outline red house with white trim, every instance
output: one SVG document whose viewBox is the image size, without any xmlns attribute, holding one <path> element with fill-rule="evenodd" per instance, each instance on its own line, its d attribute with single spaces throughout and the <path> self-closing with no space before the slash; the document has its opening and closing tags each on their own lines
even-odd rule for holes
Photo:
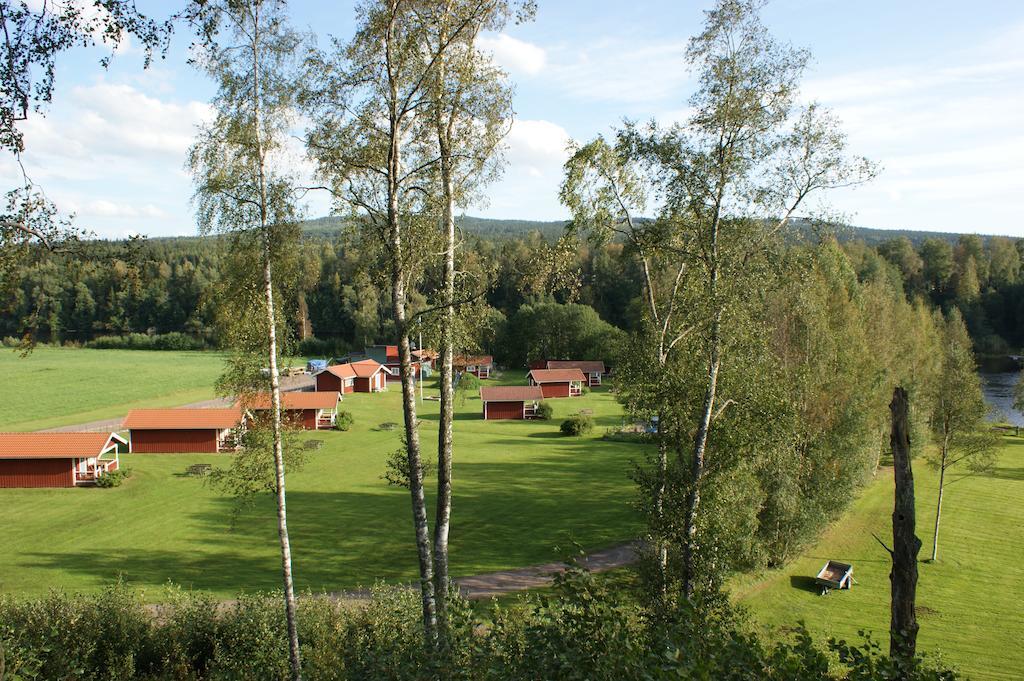
<svg viewBox="0 0 1024 681">
<path fill-rule="evenodd" d="M 338 402 L 341 396 L 337 391 L 313 392 L 288 391 L 281 394 L 282 419 L 291 427 L 307 430 L 328 429 L 335 427 Z M 272 396 L 267 392 L 248 397 L 239 403 L 256 417 L 268 417 L 272 409 Z"/>
<path fill-rule="evenodd" d="M 599 360 L 594 361 L 586 360 L 548 360 L 542 368 L 551 369 L 580 369 L 586 376 L 590 387 L 601 386 L 602 376 L 607 373 L 604 362 Z"/>
<path fill-rule="evenodd" d="M 95 484 L 96 478 L 105 473 L 117 470 L 119 466 L 118 450 L 128 448 L 128 442 L 115 433 L 86 433 L 80 432 L 56 433 L 20 432 L 16 433 L 0 433 L 0 488 L 39 488 L 70 487 Z"/>
<path fill-rule="evenodd" d="M 544 397 L 542 389 L 537 386 L 496 386 L 492 387 L 481 387 L 480 396 L 483 403 L 483 418 L 487 420 L 508 419 L 526 419 L 535 417 L 538 403 Z"/>
<path fill-rule="evenodd" d="M 129 430 L 129 451 L 135 453 L 212 453 L 235 450 L 239 445 L 239 432 L 245 429 L 245 415 L 240 407 L 222 408 L 138 409 L 130 411 L 124 420 L 123 427 Z"/>
<path fill-rule="evenodd" d="M 317 392 L 334 392 L 345 394 L 356 392 L 380 392 L 386 390 L 389 371 L 384 365 L 371 358 L 343 364 L 332 365 L 314 375 Z"/>
<path fill-rule="evenodd" d="M 489 379 L 491 371 L 493 370 L 493 356 L 457 356 L 453 358 L 453 367 L 455 371 L 471 373 L 481 379 Z"/>
<path fill-rule="evenodd" d="M 567 397 L 576 397 L 582 395 L 582 387 L 588 378 L 578 369 L 533 369 L 527 375 L 530 386 L 541 386 L 544 398 Z"/>
</svg>

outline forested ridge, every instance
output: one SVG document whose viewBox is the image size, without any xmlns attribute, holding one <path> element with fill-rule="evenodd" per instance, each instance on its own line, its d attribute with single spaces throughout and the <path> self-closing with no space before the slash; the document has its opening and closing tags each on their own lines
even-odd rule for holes
<svg viewBox="0 0 1024 681">
<path fill-rule="evenodd" d="M 205 346 L 219 346 L 211 286 L 218 280 L 225 246 L 214 237 L 180 237 L 125 241 L 87 241 L 71 254 L 52 254 L 37 248 L 9 286 L 11 293 L 0 320 L 0 335 L 14 339 L 31 332 L 39 341 L 87 343 L 105 335 L 183 333 Z M 463 222 L 467 268 L 487 284 L 486 307 L 478 314 L 483 326 L 469 348 L 503 353 L 497 337 L 523 305 L 547 302 L 588 305 L 603 321 L 624 332 L 635 328 L 640 315 L 641 273 L 621 242 L 598 246 L 565 238 L 565 222 L 544 223 L 466 218 Z M 945 311 L 960 309 L 979 354 L 1018 352 L 1024 345 L 1024 240 L 973 235 L 949 235 L 914 238 L 895 231 L 885 240 L 857 238 L 864 232 L 839 230 L 834 234 L 861 281 L 884 276 L 901 285 L 908 300 L 920 298 Z M 301 287 L 313 335 L 340 350 L 389 340 L 392 329 L 387 310 L 388 292 L 377 257 L 348 231 L 339 217 L 304 222 Z M 789 234 L 790 248 L 804 248 L 820 239 L 798 225 Z M 527 360 L 520 346 L 502 358 L 520 365 Z M 298 298 L 292 298 L 292 315 L 300 317 Z M 518 334 L 529 331 L 516 323 Z"/>
</svg>

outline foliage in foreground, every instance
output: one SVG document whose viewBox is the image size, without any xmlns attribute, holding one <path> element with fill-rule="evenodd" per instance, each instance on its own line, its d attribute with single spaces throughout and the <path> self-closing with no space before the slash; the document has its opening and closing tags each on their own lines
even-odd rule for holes
<svg viewBox="0 0 1024 681">
<path fill-rule="evenodd" d="M 299 619 L 306 679 L 683 679 L 773 679 L 777 680 L 902 678 L 907 680 L 956 679 L 957 675 L 916 659 L 911 669 L 899 669 L 867 638 L 859 645 L 831 641 L 831 655 L 818 646 L 801 624 L 789 641 L 768 646 L 746 630 L 740 617 L 723 600 L 663 608 L 654 616 L 586 572 L 574 567 L 556 579 L 553 595 L 525 597 L 514 607 L 493 606 L 486 629 L 473 619 L 467 602 L 452 601 L 445 644 L 430 652 L 423 646 L 418 594 L 406 589 L 378 587 L 364 606 L 343 607 L 326 598 L 301 599 Z M 38 601 L 0 600 L 0 661 L 7 679 L 283 679 L 288 669 L 287 638 L 279 598 L 273 594 L 242 596 L 237 602 L 219 604 L 208 596 L 178 591 L 155 614 L 143 606 L 139 594 L 117 584 L 94 596 L 54 594 Z"/>
</svg>

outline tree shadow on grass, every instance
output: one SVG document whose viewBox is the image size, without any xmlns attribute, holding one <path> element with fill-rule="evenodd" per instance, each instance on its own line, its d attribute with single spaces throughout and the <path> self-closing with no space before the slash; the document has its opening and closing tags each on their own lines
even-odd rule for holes
<svg viewBox="0 0 1024 681">
<path fill-rule="evenodd" d="M 559 560 L 563 550 L 574 538 L 593 549 L 629 540 L 639 528 L 639 519 L 632 507 L 626 457 L 580 457 L 579 447 L 558 447 L 539 455 L 531 448 L 529 460 L 457 462 L 451 549 L 452 573 L 456 576 Z M 112 583 L 120 574 L 128 584 L 153 591 L 168 583 L 226 594 L 280 588 L 280 567 L 273 499 L 262 496 L 252 508 L 242 511 L 231 528 L 232 499 L 221 496 L 205 507 L 167 515 L 166 541 L 141 541 L 114 528 L 90 548 L 71 551 L 49 550 L 42 543 L 16 557 L 18 567 L 35 570 L 55 584 L 73 574 L 93 583 Z M 417 575 L 417 560 L 407 491 L 381 486 L 379 491 L 330 491 L 319 478 L 312 489 L 291 488 L 288 495 L 289 523 L 297 585 L 301 589 L 337 591 L 370 585 L 376 581 L 409 582 Z"/>
</svg>

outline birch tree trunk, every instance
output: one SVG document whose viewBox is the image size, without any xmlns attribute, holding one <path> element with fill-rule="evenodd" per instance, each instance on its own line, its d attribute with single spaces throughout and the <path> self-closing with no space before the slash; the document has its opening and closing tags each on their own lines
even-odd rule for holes
<svg viewBox="0 0 1024 681">
<path fill-rule="evenodd" d="M 931 557 L 931 561 L 937 560 L 937 555 L 938 537 L 941 517 L 944 488 L 944 478 L 947 465 L 949 439 L 948 435 L 943 438 L 940 462 L 940 475 L 938 489 L 938 495 L 933 535 L 933 541 Z"/>
<path fill-rule="evenodd" d="M 398 341 L 406 450 L 414 528 L 419 564 L 424 633 L 428 645 L 432 645 L 436 639 L 436 607 L 432 568 L 431 547 L 426 508 L 415 396 L 415 386 L 412 369 L 407 310 L 406 270 L 399 201 L 400 179 L 402 175 L 401 152 L 401 129 L 397 112 L 392 108 L 390 139 L 388 158 L 388 220 L 391 264 L 392 310 L 399 336 Z M 393 107 L 398 103 L 398 95 L 392 83 L 391 102 Z"/>
<path fill-rule="evenodd" d="M 890 575 L 891 591 L 890 657 L 911 660 L 916 654 L 916 639 L 919 627 L 915 611 L 916 589 L 918 577 L 917 556 L 922 543 L 915 533 L 915 501 L 913 475 L 911 465 L 907 393 L 902 387 L 896 387 L 890 407 L 892 418 L 891 444 L 893 453 L 895 484 L 895 500 L 892 518 L 893 530 L 892 567 Z"/>
<path fill-rule="evenodd" d="M 252 9 L 253 29 L 252 36 L 253 76 L 254 136 L 260 199 L 260 224 L 263 248 L 263 280 L 265 292 L 267 320 L 268 360 L 271 387 L 273 452 L 275 471 L 275 485 L 279 541 L 280 545 L 287 631 L 289 642 L 289 656 L 292 678 L 297 681 L 301 680 L 301 656 L 297 630 L 295 597 L 289 534 L 287 524 L 285 468 L 283 450 L 280 386 L 277 359 L 276 318 L 273 291 L 272 258 L 270 228 L 268 221 L 269 205 L 267 192 L 266 161 L 262 138 L 262 128 L 260 52 L 259 6 Z"/>
</svg>

